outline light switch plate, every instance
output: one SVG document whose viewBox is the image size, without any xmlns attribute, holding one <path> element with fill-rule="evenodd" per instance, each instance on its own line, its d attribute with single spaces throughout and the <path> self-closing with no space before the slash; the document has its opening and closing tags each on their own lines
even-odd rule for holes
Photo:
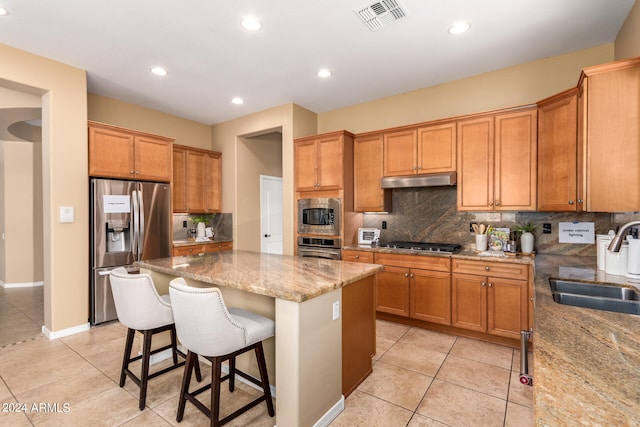
<svg viewBox="0 0 640 427">
<path fill-rule="evenodd" d="M 75 219 L 74 207 L 72 206 L 60 206 L 59 215 L 59 222 L 62 223 L 73 223 Z"/>
<path fill-rule="evenodd" d="M 339 301 L 335 301 L 333 304 L 333 320 L 337 320 L 340 316 L 340 303 Z"/>
</svg>

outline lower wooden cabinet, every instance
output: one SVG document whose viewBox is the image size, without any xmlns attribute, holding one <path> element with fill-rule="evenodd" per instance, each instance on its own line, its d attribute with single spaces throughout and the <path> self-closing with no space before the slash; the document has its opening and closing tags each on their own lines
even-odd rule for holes
<svg viewBox="0 0 640 427">
<path fill-rule="evenodd" d="M 451 296 L 450 273 L 446 272 L 412 269 L 410 273 L 410 317 L 439 324 L 451 325 Z"/>
<path fill-rule="evenodd" d="M 528 265 L 522 264 L 492 263 L 480 261 L 453 260 L 452 266 L 451 287 L 452 326 L 464 329 L 487 333 L 508 338 L 519 339 L 521 330 L 528 329 Z M 487 274 L 467 274 L 482 270 Z"/>
<path fill-rule="evenodd" d="M 197 243 L 192 245 L 180 246 L 173 246 L 173 256 L 180 256 L 193 255 L 216 252 L 231 250 L 233 249 L 233 242 L 229 241 L 230 242 L 201 243 Z"/>
</svg>

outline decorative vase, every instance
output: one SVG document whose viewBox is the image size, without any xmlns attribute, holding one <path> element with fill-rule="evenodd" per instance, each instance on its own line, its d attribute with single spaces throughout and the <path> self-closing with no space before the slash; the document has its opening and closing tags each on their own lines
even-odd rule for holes
<svg viewBox="0 0 640 427">
<path fill-rule="evenodd" d="M 200 221 L 197 225 L 197 237 L 205 237 L 205 223 L 201 222 Z"/>
<path fill-rule="evenodd" d="M 523 254 L 529 254 L 533 252 L 534 244 L 534 236 L 532 233 L 528 232 L 523 232 L 521 236 L 521 250 Z"/>
</svg>

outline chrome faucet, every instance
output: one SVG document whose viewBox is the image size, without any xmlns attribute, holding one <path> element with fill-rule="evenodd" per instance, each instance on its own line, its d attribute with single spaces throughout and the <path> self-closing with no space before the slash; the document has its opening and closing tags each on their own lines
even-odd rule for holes
<svg viewBox="0 0 640 427">
<path fill-rule="evenodd" d="M 622 226 L 610 243 L 607 249 L 612 252 L 619 252 L 628 230 L 634 226 L 640 226 L 640 221 L 632 221 Z"/>
</svg>

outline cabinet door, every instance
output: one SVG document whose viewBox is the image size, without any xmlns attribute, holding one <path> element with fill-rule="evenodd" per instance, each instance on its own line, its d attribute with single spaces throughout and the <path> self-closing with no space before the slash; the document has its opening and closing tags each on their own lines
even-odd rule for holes
<svg viewBox="0 0 640 427">
<path fill-rule="evenodd" d="M 316 190 L 317 178 L 317 146 L 315 140 L 306 140 L 304 141 L 296 142 L 294 145 L 294 163 L 295 185 L 297 191 L 305 191 Z"/>
<path fill-rule="evenodd" d="M 221 153 L 207 153 L 205 159 L 205 211 L 218 213 L 221 212 L 221 205 L 222 193 L 221 178 L 222 177 L 221 168 L 222 164 Z"/>
<path fill-rule="evenodd" d="M 430 126 L 418 129 L 417 133 L 418 141 L 417 147 L 418 169 L 419 174 L 427 173 L 446 172 L 451 172 L 456 170 L 456 123 L 449 123 L 447 124 Z"/>
<path fill-rule="evenodd" d="M 340 135 L 317 139 L 317 188 L 322 190 L 337 189 L 343 188 L 343 137 Z"/>
<path fill-rule="evenodd" d="M 172 144 L 166 140 L 153 138 L 148 136 L 135 136 L 135 163 L 136 179 L 165 182 L 170 182 L 172 174 L 171 164 L 172 156 Z"/>
<path fill-rule="evenodd" d="M 187 160 L 187 205 L 189 213 L 205 213 L 205 171 L 206 155 L 204 152 L 187 150 L 186 158 Z"/>
<path fill-rule="evenodd" d="M 586 155 L 587 191 L 586 196 L 588 212 L 627 212 L 640 211 L 640 192 L 636 188 L 640 180 L 640 66 L 602 72 L 588 77 L 587 100 L 587 134 Z"/>
<path fill-rule="evenodd" d="M 480 276 L 452 274 L 452 326 L 482 332 L 486 332 L 487 317 L 487 288 L 485 278 Z"/>
<path fill-rule="evenodd" d="M 411 269 L 410 274 L 410 298 L 411 304 L 409 317 L 426 321 L 447 325 L 451 325 L 451 281 L 449 273 L 415 269 Z"/>
<path fill-rule="evenodd" d="M 494 158 L 495 164 L 494 187 L 494 210 L 536 210 L 537 186 L 537 109 L 531 110 L 495 115 L 495 133 Z"/>
<path fill-rule="evenodd" d="M 509 338 L 520 339 L 520 331 L 528 329 L 528 312 L 527 281 L 489 277 L 487 286 L 488 292 L 488 315 L 487 332 L 494 335 L 504 336 Z"/>
<path fill-rule="evenodd" d="M 186 184 L 187 180 L 186 173 L 186 150 L 180 147 L 173 147 L 173 161 L 172 200 L 173 212 L 181 213 L 182 212 L 187 212 L 187 191 Z"/>
<path fill-rule="evenodd" d="M 205 245 L 200 244 L 198 245 L 194 245 L 174 247 L 173 250 L 173 256 L 181 256 L 201 254 L 205 254 Z"/>
<path fill-rule="evenodd" d="M 105 129 L 98 127 L 89 126 L 89 175 L 97 177 L 106 177 L 130 179 L 134 179 L 135 174 L 134 155 L 134 137 L 132 134 L 111 129 Z"/>
<path fill-rule="evenodd" d="M 493 190 L 494 156 L 494 136 L 493 117 L 476 118 L 458 122 L 457 133 L 457 169 L 458 173 L 457 194 L 457 209 L 463 211 L 488 211 L 493 210 L 494 195 Z"/>
<path fill-rule="evenodd" d="M 539 104 L 538 109 L 538 211 L 576 211 L 578 206 L 577 189 L 578 184 L 577 165 L 579 160 L 577 149 L 577 91 L 574 89 L 560 97 L 555 97 L 547 103 Z"/>
<path fill-rule="evenodd" d="M 385 212 L 390 210 L 390 190 L 383 190 L 381 187 L 381 179 L 383 175 L 383 141 L 382 134 L 355 139 L 354 144 L 354 210 L 358 212 Z"/>
<path fill-rule="evenodd" d="M 409 286 L 409 269 L 397 267 L 385 266 L 383 271 L 378 274 L 377 281 L 377 297 L 376 310 L 379 311 L 407 317 L 409 316 L 409 299 L 410 295 Z"/>
<path fill-rule="evenodd" d="M 404 130 L 402 131 L 384 133 L 384 176 L 396 176 L 413 175 L 417 173 L 417 130 Z"/>
</svg>

